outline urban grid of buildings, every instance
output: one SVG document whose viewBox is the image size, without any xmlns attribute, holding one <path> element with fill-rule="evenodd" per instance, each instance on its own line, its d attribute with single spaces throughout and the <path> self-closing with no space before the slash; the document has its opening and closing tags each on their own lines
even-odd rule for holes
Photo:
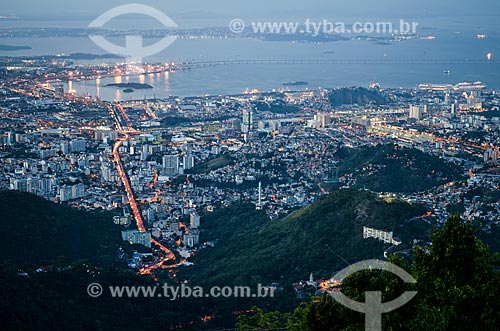
<svg viewBox="0 0 500 331">
<path fill-rule="evenodd" d="M 240 201 L 252 202 L 273 220 L 285 215 L 289 210 L 310 204 L 328 192 L 324 184 L 334 182 L 343 188 L 355 185 L 356 177 L 338 173 L 335 154 L 338 148 L 392 143 L 417 149 L 463 166 L 466 181 L 458 183 L 447 183 L 425 192 L 390 195 L 394 198 L 427 205 L 431 211 L 427 218 L 442 223 L 450 213 L 449 206 L 463 202 L 462 216 L 467 219 L 500 220 L 500 204 L 497 200 L 486 205 L 477 195 L 465 200 L 463 194 L 477 187 L 498 190 L 500 179 L 497 169 L 500 143 L 500 95 L 479 83 L 448 85 L 420 85 L 413 89 L 384 89 L 374 86 L 369 87 L 383 93 L 391 99 L 391 106 L 368 106 L 348 105 L 334 108 L 328 98 L 330 90 L 255 92 L 238 95 L 107 102 L 88 96 L 81 97 L 57 84 L 54 79 L 73 77 L 77 73 L 61 65 L 41 63 L 46 66 L 47 77 L 22 67 L 16 67 L 23 75 L 6 74 L 6 80 L 0 83 L 1 188 L 27 192 L 81 209 L 119 211 L 113 222 L 124 226 L 122 237 L 124 241 L 151 247 L 153 240 L 172 250 L 186 262 L 192 252 L 215 243 L 200 242 L 204 214 Z M 377 238 L 392 244 L 396 242 L 391 232 L 366 228 L 363 236 Z M 129 183 L 146 231 L 134 228 L 136 217 L 126 188 Z M 139 257 L 132 265 L 141 266 Z M 120 162 L 126 174 L 120 172 Z"/>
</svg>

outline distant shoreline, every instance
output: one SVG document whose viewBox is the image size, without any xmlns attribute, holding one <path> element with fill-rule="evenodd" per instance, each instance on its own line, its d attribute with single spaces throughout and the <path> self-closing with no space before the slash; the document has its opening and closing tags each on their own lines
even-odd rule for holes
<svg viewBox="0 0 500 331">
<path fill-rule="evenodd" d="M 27 50 L 31 50 L 32 48 L 32 47 L 25 45 L 6 45 L 0 44 L 0 51 L 10 51 Z"/>
</svg>

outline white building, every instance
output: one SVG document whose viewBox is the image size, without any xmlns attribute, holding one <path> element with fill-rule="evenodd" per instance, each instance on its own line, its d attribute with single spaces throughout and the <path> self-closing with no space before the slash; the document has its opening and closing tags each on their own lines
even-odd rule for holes
<svg viewBox="0 0 500 331">
<path fill-rule="evenodd" d="M 70 150 L 69 146 L 69 143 L 65 141 L 63 142 L 61 142 L 60 147 L 62 153 L 66 155 L 67 153 L 68 155 Z"/>
<path fill-rule="evenodd" d="M 381 230 L 379 230 L 367 227 L 363 227 L 363 238 L 365 239 L 370 238 L 374 238 L 389 244 L 396 245 L 402 244 L 400 243 L 402 242 L 398 240 L 393 237 L 393 232 L 389 232 Z"/>
<path fill-rule="evenodd" d="M 199 227 L 200 225 L 200 217 L 198 213 L 196 211 L 192 211 L 190 214 L 190 227 L 191 229 L 195 229 Z"/>
<path fill-rule="evenodd" d="M 409 118 L 418 119 L 416 120 L 421 120 L 423 116 L 423 114 L 427 112 L 427 105 L 418 105 L 420 106 L 411 105 L 410 108 L 409 114 Z"/>
<path fill-rule="evenodd" d="M 71 200 L 80 198 L 85 196 L 85 187 L 83 183 L 76 183 L 78 184 L 70 185 L 64 185 L 60 187 L 59 194 L 60 201 L 63 202 Z"/>
<path fill-rule="evenodd" d="M 183 167 L 186 171 L 186 169 L 190 169 L 194 167 L 194 156 L 191 154 L 185 154 L 183 158 Z"/>
</svg>

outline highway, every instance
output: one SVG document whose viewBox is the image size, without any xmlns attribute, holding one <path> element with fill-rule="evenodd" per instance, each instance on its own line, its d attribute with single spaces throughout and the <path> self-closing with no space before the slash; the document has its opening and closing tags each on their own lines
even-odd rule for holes
<svg viewBox="0 0 500 331">
<path fill-rule="evenodd" d="M 140 232 L 147 232 L 143 222 L 142 217 L 134 196 L 128 177 L 121 160 L 119 152 L 119 148 L 123 145 L 124 141 L 128 140 L 129 136 L 126 134 L 124 138 L 119 138 L 115 143 L 113 149 L 113 155 L 117 166 L 117 170 L 120 178 L 124 186 L 126 193 L 137 227 Z"/>
<path fill-rule="evenodd" d="M 124 135 L 117 139 L 113 147 L 112 152 L 119 176 L 123 184 L 133 216 L 136 222 L 137 228 L 140 232 L 147 232 L 143 219 L 136 200 L 126 171 L 122 162 L 119 150 L 125 141 L 129 141 L 130 137 L 124 129 L 119 132 Z M 160 248 L 164 255 L 159 261 L 152 265 L 139 270 L 141 274 L 149 274 L 153 269 L 161 268 L 166 261 L 171 260 L 177 260 L 173 252 L 156 240 L 152 238 L 151 242 Z M 127 126 L 131 131 L 135 131 L 132 126 L 127 116 L 126 118 Z M 118 115 L 114 112 L 112 113 L 116 116 L 113 116 L 116 121 L 119 128 L 121 127 L 119 121 Z M 118 109 L 120 113 L 124 113 L 124 109 L 120 106 Z M 157 178 L 157 173 L 155 173 L 155 178 Z"/>
</svg>

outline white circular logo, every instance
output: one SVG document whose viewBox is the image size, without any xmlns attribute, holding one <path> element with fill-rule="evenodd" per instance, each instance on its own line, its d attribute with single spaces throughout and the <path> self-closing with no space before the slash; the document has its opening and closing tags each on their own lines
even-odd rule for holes
<svg viewBox="0 0 500 331">
<path fill-rule="evenodd" d="M 365 294 L 365 303 L 355 301 L 340 292 L 333 292 L 332 296 L 339 303 L 351 309 L 365 314 L 365 331 L 382 331 L 382 314 L 399 308 L 411 300 L 417 293 L 416 291 L 409 291 L 405 292 L 399 297 L 389 302 L 382 303 L 382 292 L 378 291 L 367 291 Z M 401 268 L 391 263 L 379 260 L 366 260 L 354 264 L 342 270 L 333 277 L 334 280 L 343 280 L 349 276 L 360 271 L 367 270 L 382 270 L 391 272 L 407 283 L 416 283 L 416 281 L 411 275 Z"/>
<path fill-rule="evenodd" d="M 96 298 L 102 295 L 103 291 L 103 287 L 98 283 L 91 283 L 93 284 L 89 284 L 87 288 L 87 292 L 90 297 Z"/>
<path fill-rule="evenodd" d="M 159 53 L 171 45 L 177 38 L 177 36 L 171 36 L 167 35 L 155 44 L 147 46 L 143 46 L 143 36 L 133 35 L 126 36 L 124 47 L 111 43 L 103 37 L 98 35 L 89 35 L 89 38 L 97 45 L 108 52 L 114 54 L 127 57 L 127 62 L 141 62 L 144 57 L 150 56 Z M 179 27 L 172 19 L 162 12 L 155 8 L 140 4 L 128 4 L 113 8 L 102 14 L 88 25 L 89 28 L 101 28 L 112 19 L 116 17 L 128 14 L 143 14 L 154 18 L 167 28 Z"/>
<path fill-rule="evenodd" d="M 245 29 L 245 23 L 243 20 L 239 19 L 234 19 L 229 22 L 229 28 L 231 32 L 238 34 L 242 33 Z"/>
</svg>

